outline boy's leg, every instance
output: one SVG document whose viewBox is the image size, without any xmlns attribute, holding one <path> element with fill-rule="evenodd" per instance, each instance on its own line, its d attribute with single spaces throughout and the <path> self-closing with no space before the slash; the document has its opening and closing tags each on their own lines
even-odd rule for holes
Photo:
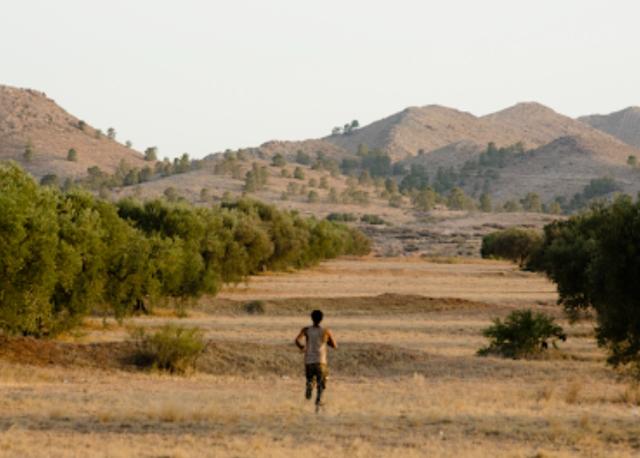
<svg viewBox="0 0 640 458">
<path fill-rule="evenodd" d="M 308 401 L 312 398 L 312 394 L 314 382 L 314 373 L 311 365 L 305 365 L 306 387 L 305 393 L 305 397 Z"/>
<path fill-rule="evenodd" d="M 315 403 L 318 406 L 322 405 L 322 395 L 326 387 L 327 377 L 328 373 L 327 366 L 323 364 L 319 364 L 317 368 L 316 376 L 317 380 L 317 395 Z"/>
</svg>

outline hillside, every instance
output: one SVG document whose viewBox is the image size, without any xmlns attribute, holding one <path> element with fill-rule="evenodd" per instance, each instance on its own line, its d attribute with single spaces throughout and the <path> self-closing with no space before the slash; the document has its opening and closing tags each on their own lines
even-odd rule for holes
<svg viewBox="0 0 640 458">
<path fill-rule="evenodd" d="M 578 120 L 589 125 L 594 128 L 603 131 L 636 148 L 640 148 L 640 107 L 636 106 L 605 115 L 591 115 L 578 118 Z"/>
<path fill-rule="evenodd" d="M 477 164 L 481 153 L 487 148 L 471 142 L 459 142 L 423 155 L 410 158 L 402 162 L 408 169 L 415 164 L 422 165 L 427 171 L 433 185 L 439 168 L 453 170 L 457 173 L 457 184 L 463 187 L 467 193 L 477 197 L 480 192 L 488 192 L 494 202 L 503 202 L 514 199 L 518 200 L 530 192 L 539 194 L 543 202 L 549 202 L 560 195 L 569 201 L 576 193 L 581 192 L 592 180 L 607 177 L 613 178 L 622 191 L 634 196 L 640 189 L 640 170 L 630 167 L 626 162 L 627 157 L 632 154 L 638 155 L 639 151 L 627 145 L 614 142 L 609 136 L 591 135 L 585 136 L 576 135 L 560 137 L 543 146 L 510 156 L 501 165 L 469 166 L 469 164 Z"/>
<path fill-rule="evenodd" d="M 602 145 L 593 139 L 585 139 L 579 136 L 568 136 L 559 138 L 548 144 L 529 152 L 523 157 L 513 161 L 499 170 L 499 177 L 491 185 L 491 194 L 494 199 L 501 201 L 523 196 L 529 192 L 538 193 L 543 201 L 550 201 L 557 196 L 562 196 L 568 199 L 585 188 L 591 180 L 606 177 L 614 178 L 624 192 L 634 196 L 640 189 L 640 174 L 625 164 L 626 155 L 629 150 L 621 149 L 617 154 L 610 150 L 608 154 L 602 154 L 611 145 L 607 144 Z"/>
<path fill-rule="evenodd" d="M 393 115 L 359 129 L 350 134 L 332 135 L 324 139 L 351 152 L 356 151 L 359 144 L 365 144 L 373 149 L 377 148 L 389 153 L 393 159 L 397 160 L 416 155 L 421 150 L 428 152 L 461 141 L 468 141 L 483 144 L 493 141 L 500 145 L 507 145 L 521 140 L 521 136 L 512 129 L 504 129 L 486 122 L 472 114 L 436 105 L 421 107 L 411 107 Z"/>
<path fill-rule="evenodd" d="M 312 157 L 316 157 L 319 152 L 327 156 L 338 160 L 351 155 L 349 151 L 322 139 L 311 139 L 302 141 L 271 141 L 263 143 L 259 148 L 267 157 L 271 157 L 276 154 L 280 153 L 289 159 L 293 161 L 297 152 L 300 151 Z"/>
<path fill-rule="evenodd" d="M 244 176 L 254 161 L 268 168 L 270 177 L 268 186 L 254 194 L 259 198 L 285 207 L 323 216 L 332 211 L 350 212 L 357 214 L 375 213 L 395 221 L 412 220 L 410 199 L 406 194 L 402 205 L 392 207 L 379 184 L 378 188 L 355 185 L 369 194 L 368 206 L 351 203 L 332 203 L 328 201 L 328 188 L 316 190 L 319 198 L 317 202 L 308 202 L 308 193 L 315 188 L 308 183 L 312 177 L 317 183 L 324 176 L 339 195 L 350 188 L 345 176 L 331 176 L 330 169 L 311 170 L 318 152 L 337 160 L 347 157 L 358 159 L 352 151 L 364 142 L 370 149 L 379 148 L 391 155 L 394 161 L 404 165 L 405 172 L 393 176 L 398 185 L 414 164 L 421 165 L 428 176 L 429 184 L 445 195 L 455 186 L 460 186 L 476 200 L 482 192 L 487 192 L 496 205 L 523 198 L 527 193 L 537 193 L 544 204 L 562 196 L 567 203 L 593 180 L 608 177 L 613 178 L 620 190 L 633 195 L 640 191 L 639 171 L 626 163 L 630 155 L 640 156 L 640 151 L 607 134 L 537 103 L 521 103 L 501 111 L 481 117 L 439 106 L 408 109 L 348 134 L 298 142 L 274 141 L 247 150 L 244 159 L 226 165 L 224 173 L 211 173 L 215 168 L 224 162 L 224 155 L 208 156 L 204 171 L 180 174 L 141 185 L 138 192 L 143 196 L 160 195 L 167 187 L 173 187 L 189 200 L 196 202 L 203 187 L 211 195 L 220 198 L 225 191 L 237 196 L 243 193 Z M 510 154 L 503 163 L 490 165 L 478 163 L 489 142 L 505 147 L 521 142 L 524 146 L 519 154 Z M 270 159 L 279 152 L 285 156 L 288 172 L 270 165 Z M 303 151 L 311 160 L 304 165 L 295 163 L 295 151 Z M 445 186 L 436 181 L 439 168 L 450 172 Z M 307 177 L 302 182 L 291 177 L 294 168 L 300 166 Z M 286 192 L 289 185 L 299 187 L 301 194 Z M 302 185 L 308 186 L 302 193 Z"/>
<path fill-rule="evenodd" d="M 518 104 L 503 110 L 480 117 L 453 109 L 436 105 L 421 107 L 412 107 L 363 127 L 349 134 L 332 135 L 323 139 L 349 151 L 355 152 L 360 144 L 365 144 L 372 148 L 377 148 L 389 153 L 393 159 L 398 160 L 417 155 L 419 151 L 429 153 L 461 142 L 478 144 L 484 146 L 491 141 L 502 147 L 522 141 L 526 148 L 540 147 L 560 137 L 567 136 L 581 136 L 587 138 L 593 138 L 602 145 L 606 142 L 597 139 L 604 134 L 581 122 L 560 114 L 549 108 L 537 103 L 528 102 Z M 606 147 L 605 154 L 611 154 L 611 150 L 618 148 L 618 142 L 614 142 Z"/>
<path fill-rule="evenodd" d="M 105 171 L 113 172 L 122 160 L 132 166 L 140 167 L 150 163 L 145 163 L 141 154 L 109 138 L 104 133 L 98 137 L 96 129 L 87 124 L 82 125 L 80 120 L 63 109 L 43 93 L 28 89 L 21 89 L 0 85 L 0 160 L 16 160 L 37 178 L 47 174 L 55 174 L 61 177 L 71 176 L 76 177 L 85 175 L 88 167 L 97 166 Z M 33 157 L 30 162 L 25 161 L 24 155 L 25 149 L 30 144 L 33 151 Z M 77 153 L 77 162 L 67 161 L 67 153 L 72 147 Z"/>
<path fill-rule="evenodd" d="M 556 112 L 550 108 L 535 102 L 524 102 L 505 109 L 482 117 L 482 121 L 498 130 L 506 129 L 518 137 L 528 147 L 538 147 L 548 143 L 560 137 L 577 135 L 590 136 L 597 133 L 592 129 L 580 122 Z"/>
<path fill-rule="evenodd" d="M 588 124 L 565 116 L 537 103 L 522 103 L 482 117 L 442 106 L 411 107 L 349 133 L 301 141 L 269 141 L 257 147 L 211 155 L 201 161 L 164 163 L 144 175 L 134 174 L 128 179 L 111 180 L 104 176 L 88 181 L 91 189 L 116 198 L 133 195 L 143 198 L 165 195 L 173 199 L 182 198 L 202 205 L 245 194 L 245 177 L 254 165 L 265 170 L 267 182 L 251 190 L 249 194 L 282 207 L 323 217 L 332 212 L 349 213 L 358 217 L 374 214 L 389 222 L 402 225 L 413 224 L 422 217 L 414 208 L 415 191 L 429 185 L 442 195 L 437 204 L 443 209 L 450 190 L 459 185 L 476 203 L 481 193 L 488 193 L 497 209 L 507 201 L 518 201 L 528 193 L 537 193 L 543 203 L 548 204 L 559 196 L 568 202 L 595 178 L 611 177 L 620 191 L 635 195 L 640 189 L 640 170 L 627 164 L 630 155 L 640 156 L 640 150 Z M 112 174 L 121 162 L 140 168 L 154 164 L 144 161 L 141 154 L 109 138 L 65 111 L 45 95 L 36 91 L 0 86 L 0 159 L 15 159 L 38 178 L 46 174 L 83 177 L 89 167 L 95 165 Z M 620 131 L 631 132 L 636 108 L 608 116 L 609 123 L 627 126 Z M 498 163 L 486 160 L 487 145 L 495 143 L 498 156 L 508 150 Z M 362 154 L 354 154 L 360 144 L 366 144 L 371 152 L 377 148 L 391 157 Z M 421 165 L 409 186 L 400 186 L 413 165 Z M 66 159 L 70 147 L 78 152 L 77 163 Z M 34 157 L 26 162 L 24 152 L 29 143 Z M 285 162 L 277 164 L 271 159 L 281 153 Z M 305 176 L 301 179 L 294 176 L 296 167 Z M 358 180 L 366 166 L 369 175 Z M 513 149 L 508 147 L 518 143 L 523 146 Z M 348 178 L 340 171 L 356 176 Z"/>
</svg>

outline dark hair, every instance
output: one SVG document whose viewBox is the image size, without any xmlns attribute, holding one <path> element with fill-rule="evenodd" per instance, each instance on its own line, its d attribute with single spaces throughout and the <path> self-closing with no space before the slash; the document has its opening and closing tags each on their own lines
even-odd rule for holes
<svg viewBox="0 0 640 458">
<path fill-rule="evenodd" d="M 313 310 L 311 314 L 311 318 L 314 324 L 317 325 L 322 321 L 323 317 L 323 312 L 320 310 Z"/>
</svg>

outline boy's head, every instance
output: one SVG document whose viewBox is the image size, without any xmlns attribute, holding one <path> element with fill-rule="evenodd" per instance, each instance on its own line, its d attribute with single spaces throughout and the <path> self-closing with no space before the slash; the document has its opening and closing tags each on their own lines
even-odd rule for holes
<svg viewBox="0 0 640 458">
<path fill-rule="evenodd" d="M 320 310 L 313 310 L 311 314 L 311 318 L 313 322 L 314 325 L 319 325 L 323 318 L 323 312 Z"/>
</svg>

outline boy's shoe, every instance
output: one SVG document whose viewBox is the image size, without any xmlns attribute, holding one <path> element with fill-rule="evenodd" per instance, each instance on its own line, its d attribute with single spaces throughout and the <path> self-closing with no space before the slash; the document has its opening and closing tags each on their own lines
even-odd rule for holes
<svg viewBox="0 0 640 458">
<path fill-rule="evenodd" d="M 309 400 L 312 398 L 312 390 L 314 388 L 310 385 L 308 385 L 306 386 L 305 397 L 308 401 Z"/>
</svg>

